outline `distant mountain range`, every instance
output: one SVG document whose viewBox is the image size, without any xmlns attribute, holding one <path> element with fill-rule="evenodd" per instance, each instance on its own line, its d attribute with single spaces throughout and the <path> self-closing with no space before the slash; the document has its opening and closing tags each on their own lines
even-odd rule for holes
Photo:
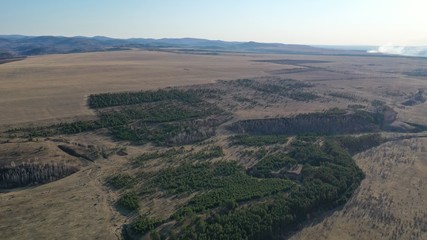
<svg viewBox="0 0 427 240">
<path fill-rule="evenodd" d="M 192 38 L 170 38 L 156 39 L 140 38 L 118 39 L 101 36 L 89 37 L 75 36 L 77 37 L 49 36 L 34 36 L 12 35 L 0 35 L 0 58 L 5 58 L 25 56 L 66 53 L 74 53 L 100 51 L 109 51 L 129 49 L 133 48 L 144 49 L 173 49 L 193 51 L 196 50 L 202 50 L 206 53 L 217 53 L 222 51 L 264 53 L 306 54 L 339 55 L 367 54 L 365 52 L 339 49 L 328 49 L 304 45 L 273 43 L 243 42 L 233 42 Z"/>
</svg>

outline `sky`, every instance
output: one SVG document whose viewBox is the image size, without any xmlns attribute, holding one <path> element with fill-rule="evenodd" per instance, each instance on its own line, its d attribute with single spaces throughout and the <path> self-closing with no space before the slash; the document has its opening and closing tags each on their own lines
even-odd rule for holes
<svg viewBox="0 0 427 240">
<path fill-rule="evenodd" d="M 105 36 L 119 38 L 172 38 L 191 37 L 217 40 L 291 43 L 317 45 L 427 45 L 427 1 L 423 0 L 216 0 L 212 1 L 204 0 L 0 0 L 0 35 L 11 34 L 35 35 L 88 36 Z"/>
</svg>

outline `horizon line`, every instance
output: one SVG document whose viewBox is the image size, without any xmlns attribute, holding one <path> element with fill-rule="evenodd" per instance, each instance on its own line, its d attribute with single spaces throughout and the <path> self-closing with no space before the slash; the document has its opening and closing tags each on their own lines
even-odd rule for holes
<svg viewBox="0 0 427 240">
<path fill-rule="evenodd" d="M 10 36 L 33 37 L 54 37 L 77 38 L 79 37 L 84 38 L 90 38 L 101 37 L 120 40 L 141 39 L 163 40 L 168 39 L 190 39 L 199 40 L 218 41 L 234 43 L 244 43 L 249 42 L 269 44 L 299 45 L 316 46 L 340 46 L 344 47 L 348 46 L 361 47 L 379 47 L 383 46 L 404 47 L 427 47 L 427 43 L 423 45 L 419 44 L 407 45 L 409 44 L 392 44 L 388 43 L 382 44 L 359 44 L 343 43 L 339 44 L 319 43 L 296 43 L 274 42 L 270 42 L 247 40 L 232 40 L 214 39 L 198 37 L 188 37 L 190 36 L 184 37 L 113 37 L 105 35 L 91 35 L 93 36 L 85 35 L 59 35 L 53 34 L 31 35 L 21 34 L 15 33 L 17 34 L 0 34 L 0 36 Z"/>
</svg>

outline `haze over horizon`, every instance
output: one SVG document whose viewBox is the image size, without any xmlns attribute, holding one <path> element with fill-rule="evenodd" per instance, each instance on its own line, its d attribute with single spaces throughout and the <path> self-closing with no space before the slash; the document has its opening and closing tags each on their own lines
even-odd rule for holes
<svg viewBox="0 0 427 240">
<path fill-rule="evenodd" d="M 46 0 L 35 1 L 15 0 L 4 0 L 2 4 L 4 10 L 0 16 L 0 34 L 83 36 L 106 36 L 116 38 L 180 38 L 187 37 L 231 41 L 249 41 L 315 45 L 372 45 L 427 46 L 427 29 L 420 27 L 427 25 L 427 18 L 422 14 L 427 5 L 423 0 L 391 1 L 379 0 L 348 2 L 333 0 L 311 1 L 307 0 L 299 1 L 248 1 L 238 0 L 231 2 L 223 0 L 212 2 L 203 2 L 191 0 L 175 1 L 170 0 L 160 1 L 149 0 L 145 1 L 123 0 L 125 1 L 101 0 L 86 1 L 82 0 L 71 1 L 59 0 L 54 2 Z"/>
</svg>

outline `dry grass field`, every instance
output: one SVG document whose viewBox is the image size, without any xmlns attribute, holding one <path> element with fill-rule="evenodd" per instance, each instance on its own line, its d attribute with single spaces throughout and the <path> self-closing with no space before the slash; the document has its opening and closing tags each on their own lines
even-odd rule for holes
<svg viewBox="0 0 427 240">
<path fill-rule="evenodd" d="M 92 112 L 86 107 L 86 98 L 89 94 L 107 92 L 144 90 L 185 85 L 211 83 L 219 79 L 233 79 L 265 75 L 265 71 L 269 71 L 281 68 L 294 68 L 290 66 L 281 66 L 276 64 L 252 62 L 253 59 L 263 59 L 262 56 L 230 55 L 191 55 L 162 52 L 140 51 L 90 53 L 59 55 L 50 55 L 38 57 L 31 57 L 21 61 L 0 65 L 0 110 L 2 114 L 0 120 L 0 125 L 14 124 L 28 122 L 39 122 L 49 120 L 61 120 L 76 117 L 93 116 Z"/>
<path fill-rule="evenodd" d="M 153 89 L 166 87 L 196 84 L 211 83 L 219 79 L 228 80 L 249 77 L 281 75 L 294 79 L 318 82 L 328 84 L 328 88 L 342 88 L 357 95 L 376 94 L 386 91 L 398 91 L 409 92 L 425 86 L 425 81 L 415 78 L 404 77 L 401 73 L 410 69 L 421 68 L 425 63 L 423 59 L 397 58 L 351 57 L 291 55 L 249 55 L 245 54 L 211 55 L 179 54 L 164 52 L 134 51 L 88 53 L 31 57 L 24 60 L 0 65 L 0 109 L 2 113 L 0 120 L 0 126 L 39 122 L 64 120 L 76 117 L 86 117 L 94 115 L 86 106 L 86 96 L 95 93 Z M 300 65 L 296 66 L 252 61 L 257 60 L 284 59 L 303 59 L 329 61 L 328 63 L 319 63 Z M 279 74 L 285 70 L 302 68 L 310 70 L 293 73 Z M 308 65 L 315 68 L 304 68 Z M 422 108 L 420 113 L 426 113 Z"/>
<path fill-rule="evenodd" d="M 87 107 L 87 96 L 97 93 L 146 90 L 176 86 L 187 88 L 211 88 L 225 92 L 215 104 L 232 114 L 230 122 L 246 119 L 295 116 L 300 113 L 316 112 L 335 107 L 344 109 L 351 105 L 363 105 L 370 108 L 373 101 L 381 101 L 396 110 L 398 121 L 427 125 L 427 102 L 405 107 L 402 102 L 409 99 L 420 89 L 427 89 L 427 77 L 409 77 L 405 73 L 416 69 L 427 68 L 427 59 L 398 57 L 239 54 L 201 55 L 164 52 L 130 50 L 124 51 L 40 56 L 0 65 L 0 129 L 43 125 L 76 119 L 96 119 L 96 112 Z M 67 177 L 43 185 L 0 191 L 0 239 L 122 239 L 122 225 L 130 222 L 138 213 L 122 213 L 115 205 L 122 192 L 112 190 L 105 182 L 112 175 L 124 172 L 139 174 L 128 163 L 141 154 L 163 149 L 150 144 L 136 146 L 124 141 L 113 141 L 102 129 L 93 132 L 37 138 L 17 137 L 3 131 L 0 135 L 0 166 L 28 162 L 48 163 L 53 162 L 64 162 L 78 167 L 79 171 Z M 408 139 L 394 140 L 355 155 L 354 159 L 366 176 L 353 196 L 343 207 L 311 222 L 290 239 L 427 239 L 427 161 L 427 139 L 423 132 Z M 279 79 L 292 79 L 312 85 L 304 90 L 319 96 L 315 100 L 299 101 L 275 95 L 261 94 L 256 91 L 217 80 L 233 80 L 247 78 L 267 83 Z M 175 210 L 175 206 L 187 202 L 191 196 L 181 199 L 157 197 L 141 199 L 139 213 L 160 217 L 170 216 Z M 216 136 L 203 143 L 224 147 L 224 160 L 237 159 L 236 149 L 228 148 L 227 138 L 230 134 L 226 127 L 229 122 L 218 127 Z M 70 155 L 59 149 L 58 145 L 70 146 L 85 154 L 95 154 L 95 158 L 84 159 Z M 153 172 L 176 163 L 151 160 L 145 166 L 144 171 Z M 186 150 L 197 151 L 203 148 L 203 144 L 185 145 Z M 241 163 L 248 165 L 254 164 L 251 159 L 242 159 Z M 283 62 L 260 62 L 254 60 L 280 60 L 287 59 Z M 310 63 L 298 63 L 299 60 L 310 60 Z M 118 154 L 120 149 L 125 149 L 126 154 Z"/>
</svg>

